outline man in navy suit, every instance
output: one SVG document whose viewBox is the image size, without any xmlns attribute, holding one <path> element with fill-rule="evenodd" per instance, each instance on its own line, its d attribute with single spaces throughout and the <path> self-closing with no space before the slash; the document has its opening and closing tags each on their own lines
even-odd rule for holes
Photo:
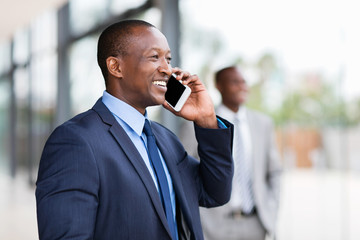
<svg viewBox="0 0 360 240">
<path fill-rule="evenodd" d="M 231 153 L 233 133 L 233 126 L 227 121 L 216 116 L 212 102 L 204 86 L 196 75 L 171 67 L 171 53 L 165 36 L 151 24 L 140 20 L 125 20 L 112 25 L 103 31 L 98 41 L 98 62 L 105 80 L 106 90 L 92 109 L 76 116 L 55 129 L 49 138 L 44 148 L 39 168 L 36 193 L 39 239 L 98 239 L 105 240 L 132 239 L 152 239 L 156 240 L 175 239 L 203 239 L 198 206 L 213 207 L 225 204 L 230 198 L 233 169 Z M 175 135 L 158 123 L 147 120 L 146 107 L 160 104 L 178 116 L 194 122 L 201 162 L 189 156 Z M 180 112 L 175 112 L 165 101 L 166 83 L 173 72 L 186 85 L 191 88 L 192 93 Z M 156 142 L 158 155 L 166 180 L 168 188 L 163 188 L 160 178 L 154 166 L 148 141 L 149 135 L 142 130 L 150 123 Z M 164 197 L 163 189 L 167 189 L 168 197 Z M 167 202 L 171 211 L 164 210 Z"/>
</svg>

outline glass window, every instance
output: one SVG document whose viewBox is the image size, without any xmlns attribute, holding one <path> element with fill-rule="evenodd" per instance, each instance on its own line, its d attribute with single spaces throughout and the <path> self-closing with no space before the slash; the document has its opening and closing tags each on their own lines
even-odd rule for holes
<svg viewBox="0 0 360 240">
<path fill-rule="evenodd" d="M 35 58 L 32 62 L 32 91 L 33 107 L 35 111 L 43 109 L 49 110 L 55 108 L 56 101 L 57 77 L 57 55 L 54 53 L 45 55 Z"/>
<path fill-rule="evenodd" d="M 20 67 L 15 70 L 14 75 L 15 94 L 16 110 L 16 120 L 15 124 L 16 128 L 15 132 L 16 144 L 16 160 L 18 165 L 24 167 L 27 163 L 29 155 L 29 135 L 30 131 L 29 126 L 29 114 L 30 110 L 29 97 L 29 69 L 24 67 Z"/>
<path fill-rule="evenodd" d="M 31 29 L 31 52 L 34 54 L 41 54 L 39 53 L 49 50 L 55 50 L 57 45 L 57 19 L 56 10 L 51 10 L 53 11 L 48 11 L 41 15 L 32 22 Z"/>
<path fill-rule="evenodd" d="M 89 30 L 97 24 L 103 22 L 106 17 L 107 2 L 102 0 L 94 0 L 90 1 L 86 0 L 69 0 L 70 16 L 70 22 L 71 32 L 75 35 L 80 34 Z"/>
<path fill-rule="evenodd" d="M 73 44 L 70 50 L 70 84 L 71 88 L 70 91 L 72 111 L 72 115 L 73 115 L 91 108 L 98 98 L 102 96 L 105 86 L 104 80 L 102 76 L 101 71 L 97 63 L 97 44 L 98 36 L 89 36 L 78 41 Z"/>
<path fill-rule="evenodd" d="M 4 169 L 8 169 L 9 157 L 10 153 L 9 138 L 10 134 L 9 129 L 9 116 L 10 108 L 9 110 L 10 102 L 10 90 L 9 92 L 10 87 L 9 80 L 5 78 L 0 79 L 0 170 Z"/>
<path fill-rule="evenodd" d="M 30 103 L 30 111 L 27 118 L 31 118 L 29 129 L 31 136 L 29 161 L 28 166 L 30 170 L 37 171 L 36 167 L 39 162 L 44 145 L 46 140 L 53 129 L 53 120 L 56 107 L 57 93 L 57 54 L 56 50 L 57 44 L 57 18 L 56 11 L 48 11 L 41 15 L 32 22 L 31 29 L 31 47 L 30 76 L 29 86 L 30 91 L 28 99 Z M 30 172 L 31 176 L 30 177 L 34 182 L 36 174 Z"/>
<path fill-rule="evenodd" d="M 48 53 L 50 54 L 40 55 L 33 59 L 31 65 L 31 76 L 32 82 L 31 86 L 32 124 L 32 147 L 33 151 L 32 154 L 33 162 L 30 164 L 38 164 L 40 159 L 42 150 L 47 139 L 50 133 L 53 129 L 54 116 L 56 108 L 57 90 L 57 57 L 56 53 Z"/>
<path fill-rule="evenodd" d="M 29 33 L 28 29 L 21 29 L 16 32 L 14 38 L 14 44 L 13 57 L 14 63 L 19 64 L 24 64 L 28 61 L 30 53 L 29 50 Z"/>
<path fill-rule="evenodd" d="M 10 50 L 11 50 L 10 46 L 10 42 L 2 42 L 4 43 L 0 44 L 0 75 L 4 74 L 8 71 L 10 70 L 10 66 L 11 62 L 10 60 L 11 56 Z"/>
<path fill-rule="evenodd" d="M 141 19 L 150 23 L 156 27 L 161 30 L 161 11 L 157 8 L 154 7 L 147 10 L 137 16 L 135 16 L 139 19 Z"/>
<path fill-rule="evenodd" d="M 111 12 L 114 14 L 120 14 L 124 12 L 129 9 L 135 8 L 140 6 L 146 2 L 146 0 L 112 0 L 111 3 Z"/>
<path fill-rule="evenodd" d="M 32 101 L 33 107 L 35 112 L 40 112 L 47 111 L 53 112 L 56 104 L 57 76 L 57 54 L 56 50 L 57 38 L 57 30 L 56 11 L 49 11 L 37 18 L 32 25 L 32 50 L 31 48 L 32 56 L 31 63 Z"/>
</svg>

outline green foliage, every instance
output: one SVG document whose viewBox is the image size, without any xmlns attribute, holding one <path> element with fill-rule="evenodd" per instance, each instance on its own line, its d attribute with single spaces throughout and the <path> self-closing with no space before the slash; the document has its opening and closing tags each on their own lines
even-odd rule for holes
<svg viewBox="0 0 360 240">
<path fill-rule="evenodd" d="M 250 91 L 250 95 L 249 93 L 247 104 L 246 104 L 249 108 L 260 111 L 261 112 L 266 112 L 268 113 L 267 107 L 265 106 L 263 94 L 263 82 L 259 82 L 251 86 Z"/>
<path fill-rule="evenodd" d="M 286 92 L 282 103 L 280 107 L 274 111 L 268 112 L 263 108 L 261 106 L 261 100 L 256 100 L 252 99 L 252 104 L 260 103 L 257 108 L 266 112 L 272 116 L 276 125 L 280 125 L 295 124 L 303 126 L 321 127 L 322 126 L 338 126 L 342 127 L 354 125 L 360 123 L 360 100 L 358 101 L 356 106 L 352 106 L 354 110 L 349 111 L 349 105 L 340 97 L 335 92 L 334 87 L 328 85 L 324 85 L 316 90 L 305 90 L 301 91 L 297 90 Z M 255 94 L 254 98 L 261 98 L 261 94 Z"/>
<path fill-rule="evenodd" d="M 282 100 L 280 106 L 275 109 L 269 109 L 266 104 L 264 94 L 265 86 L 265 82 L 269 81 L 273 73 L 279 70 L 276 60 L 269 52 L 258 59 L 256 66 L 260 73 L 257 83 L 251 86 L 249 99 L 247 105 L 251 108 L 267 113 L 272 117 L 276 125 L 281 126 L 293 124 L 310 127 L 332 126 L 345 127 L 355 125 L 360 123 L 360 98 L 352 102 L 345 102 L 344 98 L 337 92 L 336 86 L 327 83 L 328 81 L 319 74 L 305 76 L 300 80 L 301 84 L 296 88 L 283 92 Z"/>
</svg>

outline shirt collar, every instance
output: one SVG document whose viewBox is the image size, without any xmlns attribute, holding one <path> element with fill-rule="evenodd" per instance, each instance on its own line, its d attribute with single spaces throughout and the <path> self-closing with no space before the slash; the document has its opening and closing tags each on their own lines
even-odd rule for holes
<svg viewBox="0 0 360 240">
<path fill-rule="evenodd" d="M 241 121 L 246 121 L 247 117 L 246 119 L 246 108 L 244 106 L 240 106 L 238 112 L 237 111 L 236 115 L 239 119 Z"/>
<path fill-rule="evenodd" d="M 141 113 L 131 106 L 123 101 L 113 96 L 106 91 L 104 91 L 103 94 L 102 100 L 103 102 L 111 112 L 119 118 L 124 122 L 140 136 L 142 134 L 145 121 L 145 118 L 147 118 L 147 112 L 145 112 L 145 116 L 141 114 Z"/>
<path fill-rule="evenodd" d="M 246 111 L 246 107 L 244 106 L 240 106 L 238 111 L 236 112 L 234 112 L 227 107 L 223 104 L 222 103 L 218 106 L 217 110 L 217 114 L 224 118 L 228 120 L 232 123 L 234 123 L 236 117 L 237 118 L 243 122 L 247 120 Z"/>
</svg>

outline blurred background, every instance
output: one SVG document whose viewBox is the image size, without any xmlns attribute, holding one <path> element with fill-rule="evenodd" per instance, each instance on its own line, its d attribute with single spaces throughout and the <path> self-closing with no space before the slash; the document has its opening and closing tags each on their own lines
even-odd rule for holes
<svg viewBox="0 0 360 240">
<path fill-rule="evenodd" d="M 37 239 L 36 209 L 34 193 L 37 170 L 42 149 L 47 138 L 55 127 L 80 112 L 89 109 L 102 94 L 105 87 L 96 59 L 97 38 L 102 30 L 111 23 L 126 18 L 139 18 L 150 22 L 159 28 L 167 37 L 172 50 L 173 64 L 194 73 L 198 74 L 209 90 L 216 105 L 221 99 L 213 84 L 213 75 L 216 70 L 229 65 L 238 65 L 242 70 L 251 88 L 248 106 L 269 114 L 275 122 L 277 141 L 284 168 L 278 229 L 278 240 L 350 240 L 360 239 L 360 229 L 358 221 L 360 213 L 360 72 L 358 67 L 360 60 L 360 17 L 354 0 L 255 0 L 251 1 L 235 0 L 43 0 L 32 1 L 16 0 L 9 1 L 0 0 L 0 11 L 0 239 Z M 149 112 L 151 118 L 161 122 L 177 133 L 181 122 L 159 107 L 152 107 Z"/>
</svg>

